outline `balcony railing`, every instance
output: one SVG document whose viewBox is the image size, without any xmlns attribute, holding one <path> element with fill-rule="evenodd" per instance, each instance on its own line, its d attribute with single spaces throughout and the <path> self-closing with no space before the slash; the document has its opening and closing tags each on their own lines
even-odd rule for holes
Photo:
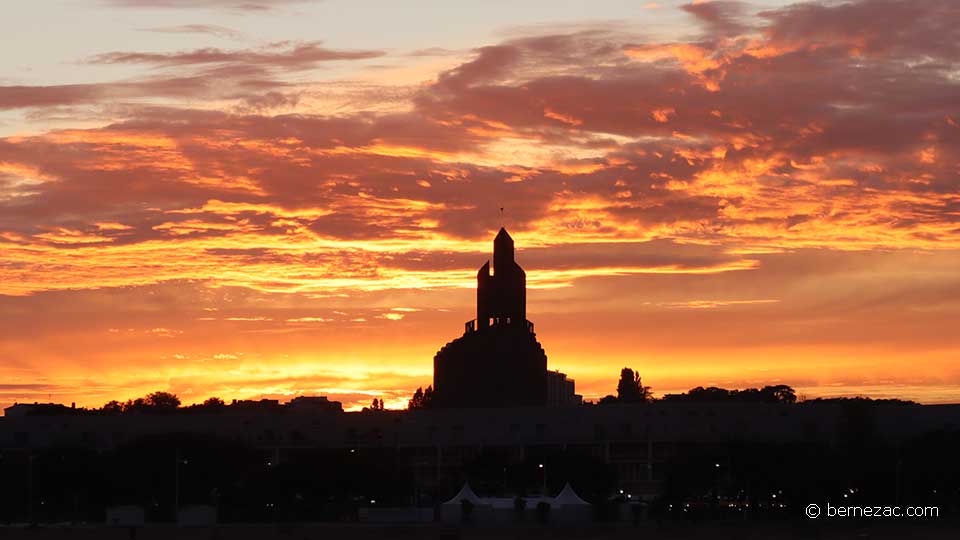
<svg viewBox="0 0 960 540">
<path fill-rule="evenodd" d="M 492 327 L 510 325 L 515 325 L 514 321 L 509 317 L 490 317 L 489 326 Z M 474 319 L 465 323 L 465 333 L 472 333 L 478 331 L 478 321 Z M 525 320 L 526 328 L 530 333 L 534 333 L 534 325 L 530 320 Z"/>
</svg>

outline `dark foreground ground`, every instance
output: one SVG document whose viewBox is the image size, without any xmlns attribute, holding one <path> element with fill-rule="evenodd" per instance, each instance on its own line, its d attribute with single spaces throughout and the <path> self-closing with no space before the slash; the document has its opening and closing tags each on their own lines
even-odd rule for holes
<svg viewBox="0 0 960 540">
<path fill-rule="evenodd" d="M 756 523 L 665 524 L 659 527 L 655 524 L 577 527 L 534 526 L 512 527 L 455 527 L 440 525 L 373 525 L 359 524 L 337 525 L 324 524 L 270 525 L 228 525 L 215 528 L 180 528 L 170 525 L 149 525 L 135 531 L 99 526 L 75 526 L 26 528 L 18 527 L 0 527 L 0 539 L 59 540 L 63 539 L 94 540 L 162 540 L 173 539 L 196 540 L 331 540 L 338 539 L 363 540 L 417 539 L 470 540 L 534 538 L 583 540 L 602 539 L 659 540 L 686 539 L 722 540 L 729 539 L 785 540 L 800 539 L 832 540 L 837 539 L 878 540 L 910 539 L 953 540 L 960 538 L 960 522 L 953 520 L 933 520 L 925 522 L 912 522 L 893 520 L 877 520 L 873 522 L 827 523 L 794 522 Z"/>
</svg>

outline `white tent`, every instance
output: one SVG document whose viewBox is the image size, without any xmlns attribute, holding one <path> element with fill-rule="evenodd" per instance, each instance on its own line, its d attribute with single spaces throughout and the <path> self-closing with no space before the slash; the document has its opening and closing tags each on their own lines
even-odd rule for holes
<svg viewBox="0 0 960 540">
<path fill-rule="evenodd" d="M 552 505 L 555 510 L 553 519 L 558 522 L 567 523 L 585 523 L 591 521 L 594 516 L 593 508 L 591 504 L 584 500 L 576 494 L 571 485 L 568 482 L 563 489 L 552 501 Z"/>
<path fill-rule="evenodd" d="M 565 506 L 589 506 L 590 504 L 578 496 L 573 489 L 569 482 L 552 501 L 552 505 L 560 507 Z"/>
<path fill-rule="evenodd" d="M 441 520 L 448 523 L 460 522 L 472 514 L 471 519 L 480 522 L 485 521 L 484 514 L 490 510 L 488 501 L 477 496 L 470 487 L 469 483 L 465 483 L 459 492 L 451 499 L 445 502 L 441 506 Z M 469 501 L 473 506 L 471 514 L 464 514 L 462 505 L 464 501 Z"/>
<path fill-rule="evenodd" d="M 482 499 L 475 494 L 469 485 L 469 483 L 465 483 L 459 492 L 451 499 L 442 504 L 449 505 L 460 505 L 462 501 L 466 500 L 476 505 L 481 505 L 486 503 Z"/>
</svg>

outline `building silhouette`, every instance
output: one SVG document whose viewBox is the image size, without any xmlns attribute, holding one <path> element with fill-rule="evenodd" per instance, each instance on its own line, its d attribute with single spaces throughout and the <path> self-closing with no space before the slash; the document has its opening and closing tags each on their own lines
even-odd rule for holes
<svg viewBox="0 0 960 540">
<path fill-rule="evenodd" d="M 493 274 L 488 260 L 480 269 L 477 276 L 477 317 L 465 324 L 465 334 L 442 347 L 434 357 L 434 407 L 494 407 L 564 405 L 580 403 L 581 399 L 575 394 L 574 381 L 561 373 L 548 371 L 546 353 L 536 338 L 533 323 L 526 319 L 526 273 L 516 261 L 513 238 L 501 227 L 494 240 Z"/>
</svg>

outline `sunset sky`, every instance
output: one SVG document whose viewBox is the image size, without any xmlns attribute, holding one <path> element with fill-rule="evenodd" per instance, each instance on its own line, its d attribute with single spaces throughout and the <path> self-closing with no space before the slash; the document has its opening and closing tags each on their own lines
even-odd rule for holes
<svg viewBox="0 0 960 540">
<path fill-rule="evenodd" d="M 502 223 L 511 231 L 528 278 L 528 312 L 553 368 L 569 374 L 587 399 L 614 392 L 620 367 L 633 366 L 657 395 L 710 385 L 738 387 L 788 383 L 807 397 L 855 394 L 960 403 L 960 2 L 953 0 L 855 1 L 846 3 L 500 0 L 469 2 L 442 0 L 39 0 L 4 8 L 0 54 L 0 408 L 28 400 L 94 406 L 168 389 L 190 403 L 215 395 L 227 399 L 326 395 L 351 409 L 382 397 L 388 408 L 403 407 L 414 389 L 432 382 L 432 355 L 474 316 L 476 270 L 490 257 L 493 235 Z"/>
</svg>

